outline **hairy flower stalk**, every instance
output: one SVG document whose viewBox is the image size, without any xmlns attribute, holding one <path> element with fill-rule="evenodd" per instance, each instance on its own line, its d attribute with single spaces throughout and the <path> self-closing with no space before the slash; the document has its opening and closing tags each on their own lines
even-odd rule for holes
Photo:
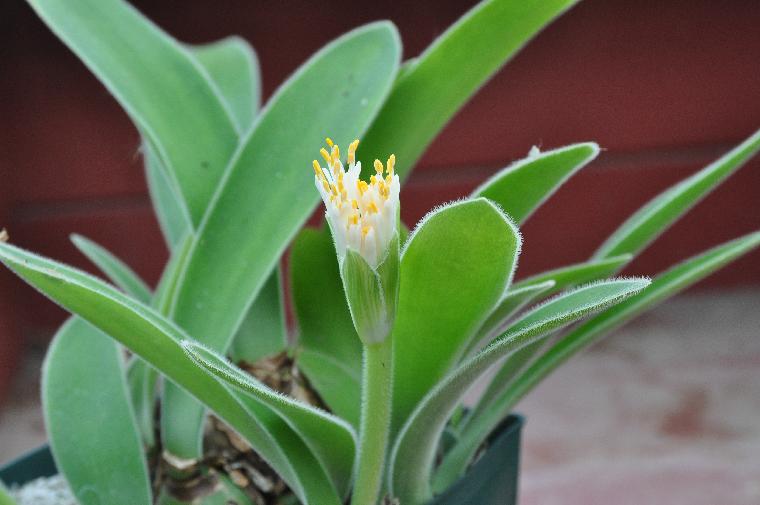
<svg viewBox="0 0 760 505">
<path fill-rule="evenodd" d="M 315 182 L 326 207 L 326 218 L 333 236 L 346 298 L 355 328 L 364 345 L 364 355 L 361 422 L 356 474 L 351 505 L 373 505 L 377 502 L 385 466 L 391 411 L 392 371 L 392 338 L 388 338 L 395 318 L 399 279 L 399 178 L 394 172 L 395 156 L 391 155 L 385 165 L 377 159 L 374 163 L 375 173 L 368 182 L 360 179 L 361 163 L 356 160 L 356 150 L 360 141 L 355 140 L 348 146 L 347 171 L 340 159 L 340 149 L 328 137 L 327 144 L 330 150 L 323 148 L 319 151 L 327 167 L 314 160 Z"/>
</svg>

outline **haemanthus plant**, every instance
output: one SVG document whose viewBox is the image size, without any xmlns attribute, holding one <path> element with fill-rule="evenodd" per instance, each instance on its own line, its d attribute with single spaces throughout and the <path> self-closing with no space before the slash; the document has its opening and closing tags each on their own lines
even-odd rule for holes
<svg viewBox="0 0 760 505">
<path fill-rule="evenodd" d="M 433 137 L 477 89 L 530 38 L 575 1 L 492 0 L 481 3 L 455 23 L 421 55 L 400 65 L 400 41 L 391 22 L 372 23 L 343 35 L 312 56 L 259 111 L 259 72 L 252 48 L 236 37 L 203 46 L 181 45 L 121 0 L 29 0 L 36 12 L 103 82 L 125 109 L 141 133 L 151 195 L 171 256 L 154 291 L 113 255 L 82 236 L 72 237 L 77 247 L 94 262 L 113 284 L 0 241 L 0 260 L 23 279 L 73 314 L 57 333 L 47 355 L 43 380 L 43 400 L 50 443 L 58 466 L 82 504 L 221 503 L 284 503 L 372 505 L 385 498 L 407 505 L 423 505 L 465 474 L 478 449 L 520 398 L 568 358 L 632 318 L 759 245 L 760 231 L 718 246 L 649 279 L 613 277 L 666 228 L 760 149 L 760 131 L 718 160 L 660 195 L 634 214 L 587 260 L 513 283 L 521 242 L 518 226 L 566 180 L 600 153 L 595 143 L 582 143 L 544 152 L 535 151 L 501 171 L 460 201 L 433 210 L 408 234 L 399 217 L 399 188 Z M 285 322 L 281 259 L 289 245 L 289 283 L 298 332 L 289 337 Z M 495 374 L 472 409 L 461 410 L 463 394 L 495 366 Z M 326 229 L 301 229 L 321 196 L 326 208 Z M 251 448 L 257 460 L 238 465 L 229 458 Z M 332 135 L 320 161 L 311 161 L 326 135 Z M 345 160 L 337 146 L 350 142 Z"/>
</svg>

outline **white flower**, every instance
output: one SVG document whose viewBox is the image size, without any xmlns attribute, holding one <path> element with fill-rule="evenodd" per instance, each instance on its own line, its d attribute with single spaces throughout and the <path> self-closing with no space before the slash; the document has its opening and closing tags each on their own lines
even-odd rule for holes
<svg viewBox="0 0 760 505">
<path fill-rule="evenodd" d="M 347 171 L 340 159 L 340 149 L 328 137 L 326 141 L 330 151 L 324 148 L 319 151 L 327 167 L 322 167 L 318 161 L 314 159 L 315 182 L 326 208 L 326 217 L 331 228 L 339 258 L 342 262 L 348 248 L 358 252 L 374 270 L 382 261 L 391 241 L 397 232 L 400 182 L 398 176 L 394 172 L 395 156 L 391 154 L 385 166 L 378 160 L 374 161 L 375 174 L 370 177 L 369 183 L 360 179 L 361 169 L 361 162 L 356 161 L 356 150 L 360 140 L 355 140 L 348 146 Z"/>
</svg>

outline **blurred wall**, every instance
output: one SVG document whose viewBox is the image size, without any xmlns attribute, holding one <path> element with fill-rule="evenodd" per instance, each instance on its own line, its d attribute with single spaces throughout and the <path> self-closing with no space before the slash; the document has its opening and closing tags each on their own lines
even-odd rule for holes
<svg viewBox="0 0 760 505">
<path fill-rule="evenodd" d="M 532 145 L 550 148 L 577 141 L 596 140 L 606 149 L 598 160 L 570 182 L 526 224 L 521 274 L 584 259 L 623 218 L 660 190 L 704 165 L 760 127 L 760 4 L 755 0 L 671 0 L 667 2 L 632 0 L 586 0 L 546 30 L 484 88 L 433 144 L 404 191 L 403 217 L 411 225 L 433 205 L 462 195 L 500 167 L 526 154 Z M 0 14 L 1 88 L 0 219 L 16 244 L 91 269 L 67 240 L 71 232 L 83 233 L 108 247 L 153 283 L 167 255 L 146 194 L 136 133 L 115 101 L 86 69 L 48 30 L 24 2 L 4 2 Z M 361 23 L 387 17 L 399 25 L 407 57 L 414 56 L 475 2 L 430 0 L 413 2 L 351 1 L 144 1 L 134 3 L 158 23 L 183 41 L 201 43 L 235 33 L 248 38 L 260 55 L 266 96 L 312 52 L 337 35 Z M 631 273 L 654 273 L 670 263 L 719 242 L 760 227 L 760 161 L 756 159 L 696 209 L 631 266 Z M 2 270 L 0 282 L 13 299 L 1 302 L 3 325 L 17 321 L 22 336 L 43 341 L 65 314 Z M 760 254 L 756 253 L 707 281 L 710 287 L 760 282 Z M 17 337 L 3 326 L 0 346 Z M 7 370 L 11 350 L 3 351 L 0 367 Z"/>
</svg>

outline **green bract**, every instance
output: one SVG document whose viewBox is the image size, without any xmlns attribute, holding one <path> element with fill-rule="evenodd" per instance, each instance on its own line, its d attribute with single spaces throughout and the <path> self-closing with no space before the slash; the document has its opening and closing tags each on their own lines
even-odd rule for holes
<svg viewBox="0 0 760 505">
<path fill-rule="evenodd" d="M 80 235 L 71 238 L 109 282 L 9 244 L 0 232 L 0 262 L 73 315 L 56 334 L 44 364 L 43 401 L 51 448 L 59 469 L 82 505 L 254 504 L 252 490 L 203 457 L 220 436 L 243 453 L 255 452 L 256 469 L 276 481 L 266 492 L 286 502 L 313 505 L 376 505 L 384 498 L 400 500 L 400 505 L 457 505 L 443 493 L 466 474 L 478 450 L 524 395 L 567 359 L 627 321 L 760 245 L 760 231 L 718 246 L 649 278 L 612 278 L 676 220 L 760 150 L 760 130 L 712 164 L 656 197 L 634 214 L 586 261 L 564 265 L 514 283 L 522 244 L 519 226 L 570 177 L 596 158 L 601 149 L 591 141 L 531 154 L 502 169 L 463 199 L 435 208 L 409 232 L 401 221 L 400 185 L 438 132 L 475 91 L 536 33 L 576 2 L 572 0 L 487 0 L 470 10 L 417 57 L 402 63 L 400 40 L 393 24 L 385 20 L 360 27 L 332 41 L 305 62 L 260 108 L 260 76 L 255 51 L 237 36 L 198 47 L 179 43 L 122 0 L 28 0 L 45 23 L 88 66 L 125 109 L 140 134 L 151 200 L 171 255 L 157 287 L 151 288 L 113 254 Z M 461 408 L 465 391 L 489 377 L 484 392 L 469 410 Z M 327 225 L 304 229 L 321 196 Z M 285 323 L 288 303 L 294 315 L 295 329 Z M 0 485 L 0 503 L 11 503 Z M 164 475 L 159 487 L 150 478 Z"/>
</svg>

